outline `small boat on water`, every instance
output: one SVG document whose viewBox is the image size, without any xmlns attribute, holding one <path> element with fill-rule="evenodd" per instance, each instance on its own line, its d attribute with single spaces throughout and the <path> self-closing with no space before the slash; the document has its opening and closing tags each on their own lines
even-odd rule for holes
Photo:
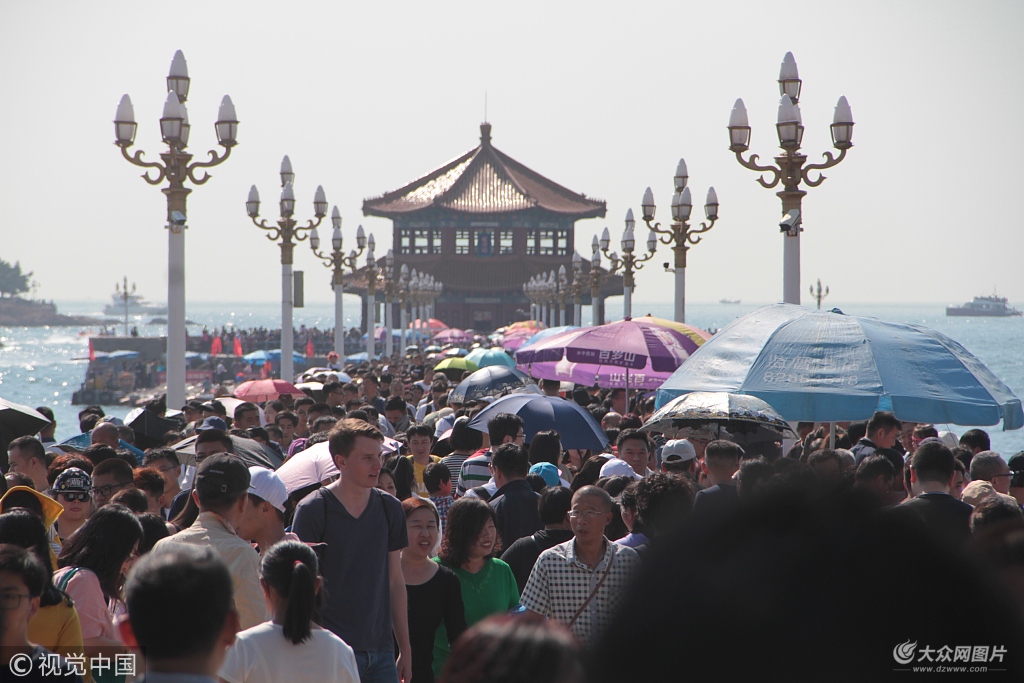
<svg viewBox="0 0 1024 683">
<path fill-rule="evenodd" d="M 724 298 L 719 300 L 720 305 L 721 304 L 740 304 L 742 300 L 738 299 L 733 300 Z"/>
<path fill-rule="evenodd" d="M 994 295 L 990 296 L 977 296 L 971 301 L 959 306 L 951 305 L 946 307 L 946 316 L 1008 317 L 1022 315 L 1022 311 L 1009 306 L 1007 298 Z"/>
<path fill-rule="evenodd" d="M 120 289 L 111 296 L 112 301 L 103 308 L 103 314 L 113 316 L 122 316 L 126 313 L 131 316 L 138 315 L 166 315 L 168 311 L 166 306 L 150 303 L 141 295 L 130 293 L 126 295 Z"/>
</svg>

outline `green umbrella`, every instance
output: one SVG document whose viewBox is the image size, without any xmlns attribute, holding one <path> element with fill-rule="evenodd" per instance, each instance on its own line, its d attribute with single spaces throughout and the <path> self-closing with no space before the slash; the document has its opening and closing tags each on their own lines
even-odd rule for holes
<svg viewBox="0 0 1024 683">
<path fill-rule="evenodd" d="M 479 369 L 477 364 L 464 358 L 458 357 L 451 357 L 443 360 L 434 367 L 435 373 L 439 372 L 443 374 L 451 380 L 457 382 L 461 380 L 463 373 L 467 371 L 474 372 Z"/>
</svg>

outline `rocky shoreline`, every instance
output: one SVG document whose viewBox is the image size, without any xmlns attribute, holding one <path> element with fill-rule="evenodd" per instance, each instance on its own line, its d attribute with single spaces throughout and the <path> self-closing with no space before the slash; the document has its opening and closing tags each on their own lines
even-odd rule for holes
<svg viewBox="0 0 1024 683">
<path fill-rule="evenodd" d="M 104 319 L 85 316 L 64 315 L 57 312 L 54 302 L 35 301 L 14 297 L 0 297 L 0 326 L 21 327 L 66 326 L 98 325 L 106 323 Z"/>
</svg>

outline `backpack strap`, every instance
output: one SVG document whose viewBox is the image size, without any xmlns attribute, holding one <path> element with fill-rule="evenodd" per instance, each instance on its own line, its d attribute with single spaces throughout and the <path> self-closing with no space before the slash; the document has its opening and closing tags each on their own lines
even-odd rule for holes
<svg viewBox="0 0 1024 683">
<path fill-rule="evenodd" d="M 487 502 L 491 499 L 491 495 L 484 485 L 470 489 L 482 500 Z"/>
</svg>

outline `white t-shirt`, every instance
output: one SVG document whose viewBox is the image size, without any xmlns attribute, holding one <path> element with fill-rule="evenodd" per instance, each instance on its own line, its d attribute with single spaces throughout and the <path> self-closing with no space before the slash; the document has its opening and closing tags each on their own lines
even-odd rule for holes
<svg viewBox="0 0 1024 683">
<path fill-rule="evenodd" d="M 230 683 L 299 683 L 307 681 L 311 683 L 359 683 L 359 675 L 353 650 L 342 640 L 326 629 L 313 626 L 311 638 L 297 645 L 284 637 L 282 626 L 268 621 L 239 633 L 235 643 L 227 652 L 219 677 Z"/>
</svg>

